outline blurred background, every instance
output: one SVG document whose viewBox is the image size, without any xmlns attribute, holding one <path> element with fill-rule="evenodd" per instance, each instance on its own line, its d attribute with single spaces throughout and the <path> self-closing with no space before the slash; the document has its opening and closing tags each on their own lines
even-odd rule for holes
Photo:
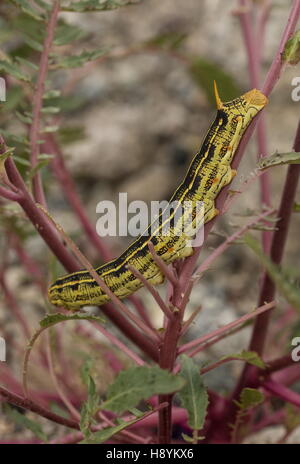
<svg viewBox="0 0 300 464">
<path fill-rule="evenodd" d="M 63 23 L 78 27 L 82 32 L 78 40 L 67 43 L 58 49 L 66 56 L 83 50 L 102 49 L 108 51 L 105 55 L 73 69 L 51 70 L 51 80 L 62 93 L 60 104 L 62 109 L 57 121 L 59 128 L 57 134 L 67 164 L 91 222 L 95 225 L 97 220 L 96 205 L 101 200 L 117 201 L 119 192 L 128 192 L 128 200 L 165 200 L 169 198 L 184 175 L 192 157 L 198 150 L 215 114 L 215 107 L 212 95 L 213 78 L 217 81 L 221 97 L 224 101 L 233 98 L 250 89 L 247 59 L 239 21 L 236 14 L 238 2 L 234 0 L 145 0 L 140 4 L 108 12 L 90 13 L 61 13 L 60 18 Z M 204 309 L 190 333 L 191 337 L 215 328 L 254 308 L 258 291 L 260 267 L 251 252 L 241 245 L 233 245 L 206 274 L 194 291 L 190 305 L 192 309 L 201 304 Z M 292 79 L 299 74 L 299 67 L 288 67 L 275 88 L 265 111 L 269 154 L 291 151 L 299 116 L 299 103 L 292 100 Z M 0 46 L 3 54 L 13 54 L 22 50 L 26 58 L 37 65 L 39 54 L 28 47 L 27 34 L 34 41 L 35 30 L 24 23 L 30 19 L 18 18 L 13 7 L 6 2 L 0 4 Z M 43 172 L 50 212 L 98 266 L 101 262 L 83 235 L 74 216 L 49 170 Z M 286 22 L 291 2 L 284 0 L 274 0 L 267 23 L 261 75 L 262 82 L 273 59 Z M 259 185 L 257 181 L 233 203 L 229 212 L 218 220 L 214 230 L 221 234 L 228 234 L 243 223 L 247 210 L 258 212 L 261 208 Z M 12 254 L 7 275 L 9 284 L 17 298 L 21 298 L 24 310 L 29 313 L 44 311 L 44 302 Z M 0 123 L 4 129 L 18 135 L 24 133 L 23 125 L 13 116 L 21 92 L 13 84 L 9 89 L 7 102 L 1 106 Z M 256 166 L 257 148 L 254 136 L 248 147 L 233 185 L 236 190 Z M 285 262 L 292 267 L 299 267 L 299 218 L 294 213 Z M 50 258 L 41 239 L 33 233 L 28 233 L 26 244 L 27 251 L 40 262 L 46 273 Z M 212 356 L 244 348 L 250 332 L 246 329 L 213 348 Z M 285 166 L 271 169 L 273 207 L 277 207 L 286 171 Z M 232 386 L 234 375 L 225 377 L 222 368 L 213 372 L 209 381 L 223 391 Z M 116 257 L 130 241 L 130 237 L 105 237 L 104 241 Z M 202 254 L 202 260 L 223 239 L 212 233 Z M 5 304 L 0 301 L 0 321 L 6 324 L 11 323 Z M 142 290 L 140 294 L 155 312 L 152 299 Z M 17 152 L 18 158 L 26 158 L 21 146 Z M 20 170 L 25 169 L 20 160 Z M 272 357 L 276 356 L 275 346 Z"/>
</svg>

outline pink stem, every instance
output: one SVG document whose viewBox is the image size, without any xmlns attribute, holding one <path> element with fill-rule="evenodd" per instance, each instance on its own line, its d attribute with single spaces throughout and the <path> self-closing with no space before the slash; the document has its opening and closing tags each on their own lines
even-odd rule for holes
<svg viewBox="0 0 300 464">
<path fill-rule="evenodd" d="M 40 137 L 40 125 L 41 113 L 43 101 L 43 97 L 48 69 L 48 60 L 54 36 L 54 33 L 59 11 L 59 1 L 57 0 L 54 3 L 49 22 L 47 26 L 46 34 L 39 65 L 39 69 L 37 81 L 36 91 L 33 98 L 33 118 L 29 133 L 30 146 L 31 152 L 31 167 L 35 168 L 38 162 L 38 158 L 40 151 L 40 146 L 38 142 Z M 32 181 L 33 183 L 33 192 L 35 200 L 42 205 L 46 205 L 40 172 L 37 172 L 34 176 Z"/>
<path fill-rule="evenodd" d="M 84 210 L 84 207 L 76 191 L 76 188 L 74 182 L 67 169 L 60 149 L 53 136 L 48 134 L 47 143 L 50 146 L 46 148 L 47 152 L 54 152 L 55 156 L 51 163 L 55 176 L 59 183 L 70 205 L 80 221 L 83 228 L 87 236 L 105 262 L 112 259 L 112 257 L 106 246 L 105 247 L 95 229 L 90 222 Z"/>
<path fill-rule="evenodd" d="M 300 408 L 300 394 L 297 393 L 276 382 L 270 380 L 268 381 L 263 383 L 263 389 L 268 392 L 272 394 L 272 395 L 280 398 L 286 402 L 291 403 Z"/>
<path fill-rule="evenodd" d="M 178 354 L 180 354 L 198 346 L 203 344 L 209 340 L 219 336 L 224 333 L 253 318 L 258 316 L 258 315 L 275 307 L 275 302 L 271 302 L 258 308 L 252 312 L 243 316 L 228 324 L 205 335 L 197 339 L 191 341 L 181 346 L 178 350 Z"/>
</svg>

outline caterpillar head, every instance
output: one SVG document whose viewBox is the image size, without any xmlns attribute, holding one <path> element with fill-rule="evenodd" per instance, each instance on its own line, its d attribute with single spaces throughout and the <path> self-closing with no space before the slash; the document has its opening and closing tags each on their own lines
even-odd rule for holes
<svg viewBox="0 0 300 464">
<path fill-rule="evenodd" d="M 249 91 L 241 96 L 227 103 L 223 103 L 220 98 L 215 80 L 214 82 L 214 89 L 217 109 L 222 111 L 226 113 L 231 119 L 235 119 L 239 117 L 242 123 L 242 128 L 246 129 L 249 124 L 256 115 L 266 106 L 268 102 L 268 98 L 262 93 L 258 89 L 253 89 Z"/>
</svg>

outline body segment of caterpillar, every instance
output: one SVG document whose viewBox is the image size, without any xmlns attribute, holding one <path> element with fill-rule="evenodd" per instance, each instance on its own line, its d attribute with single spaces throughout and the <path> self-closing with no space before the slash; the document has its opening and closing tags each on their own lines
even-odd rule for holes
<svg viewBox="0 0 300 464">
<path fill-rule="evenodd" d="M 190 225 L 195 230 L 197 226 L 195 214 L 195 206 L 197 202 L 203 202 L 204 210 L 203 224 L 213 219 L 218 212 L 215 207 L 215 199 L 223 187 L 229 184 L 236 173 L 230 166 L 242 136 L 252 120 L 267 103 L 267 98 L 259 91 L 254 89 L 241 96 L 227 103 L 222 103 L 215 85 L 215 92 L 218 111 L 216 117 L 207 134 L 200 150 L 193 159 L 184 179 L 175 192 L 170 201 L 175 203 L 181 207 L 181 216 L 190 217 Z M 162 213 L 155 222 L 155 226 L 150 225 L 146 233 L 133 242 L 121 256 L 97 268 L 96 271 L 113 293 L 121 299 L 130 295 L 142 286 L 142 282 L 126 267 L 129 265 L 138 270 L 151 284 L 155 285 L 163 282 L 164 277 L 161 271 L 153 259 L 148 247 L 150 240 L 154 246 L 155 252 L 167 263 L 189 256 L 194 252 L 190 241 L 191 237 L 184 233 L 176 234 L 180 218 L 174 213 L 170 214 L 166 225 Z M 83 270 L 59 278 L 49 289 L 49 299 L 52 304 L 74 310 L 87 305 L 101 305 L 110 300 L 87 271 Z M 163 234 L 162 228 L 168 225 L 168 235 Z"/>
</svg>

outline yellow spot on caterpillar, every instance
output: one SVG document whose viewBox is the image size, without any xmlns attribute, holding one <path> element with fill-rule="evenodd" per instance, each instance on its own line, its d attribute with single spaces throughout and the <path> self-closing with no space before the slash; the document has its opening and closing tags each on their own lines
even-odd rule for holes
<svg viewBox="0 0 300 464">
<path fill-rule="evenodd" d="M 233 169 L 231 171 L 231 179 L 233 179 L 237 174 L 237 170 Z"/>
</svg>

